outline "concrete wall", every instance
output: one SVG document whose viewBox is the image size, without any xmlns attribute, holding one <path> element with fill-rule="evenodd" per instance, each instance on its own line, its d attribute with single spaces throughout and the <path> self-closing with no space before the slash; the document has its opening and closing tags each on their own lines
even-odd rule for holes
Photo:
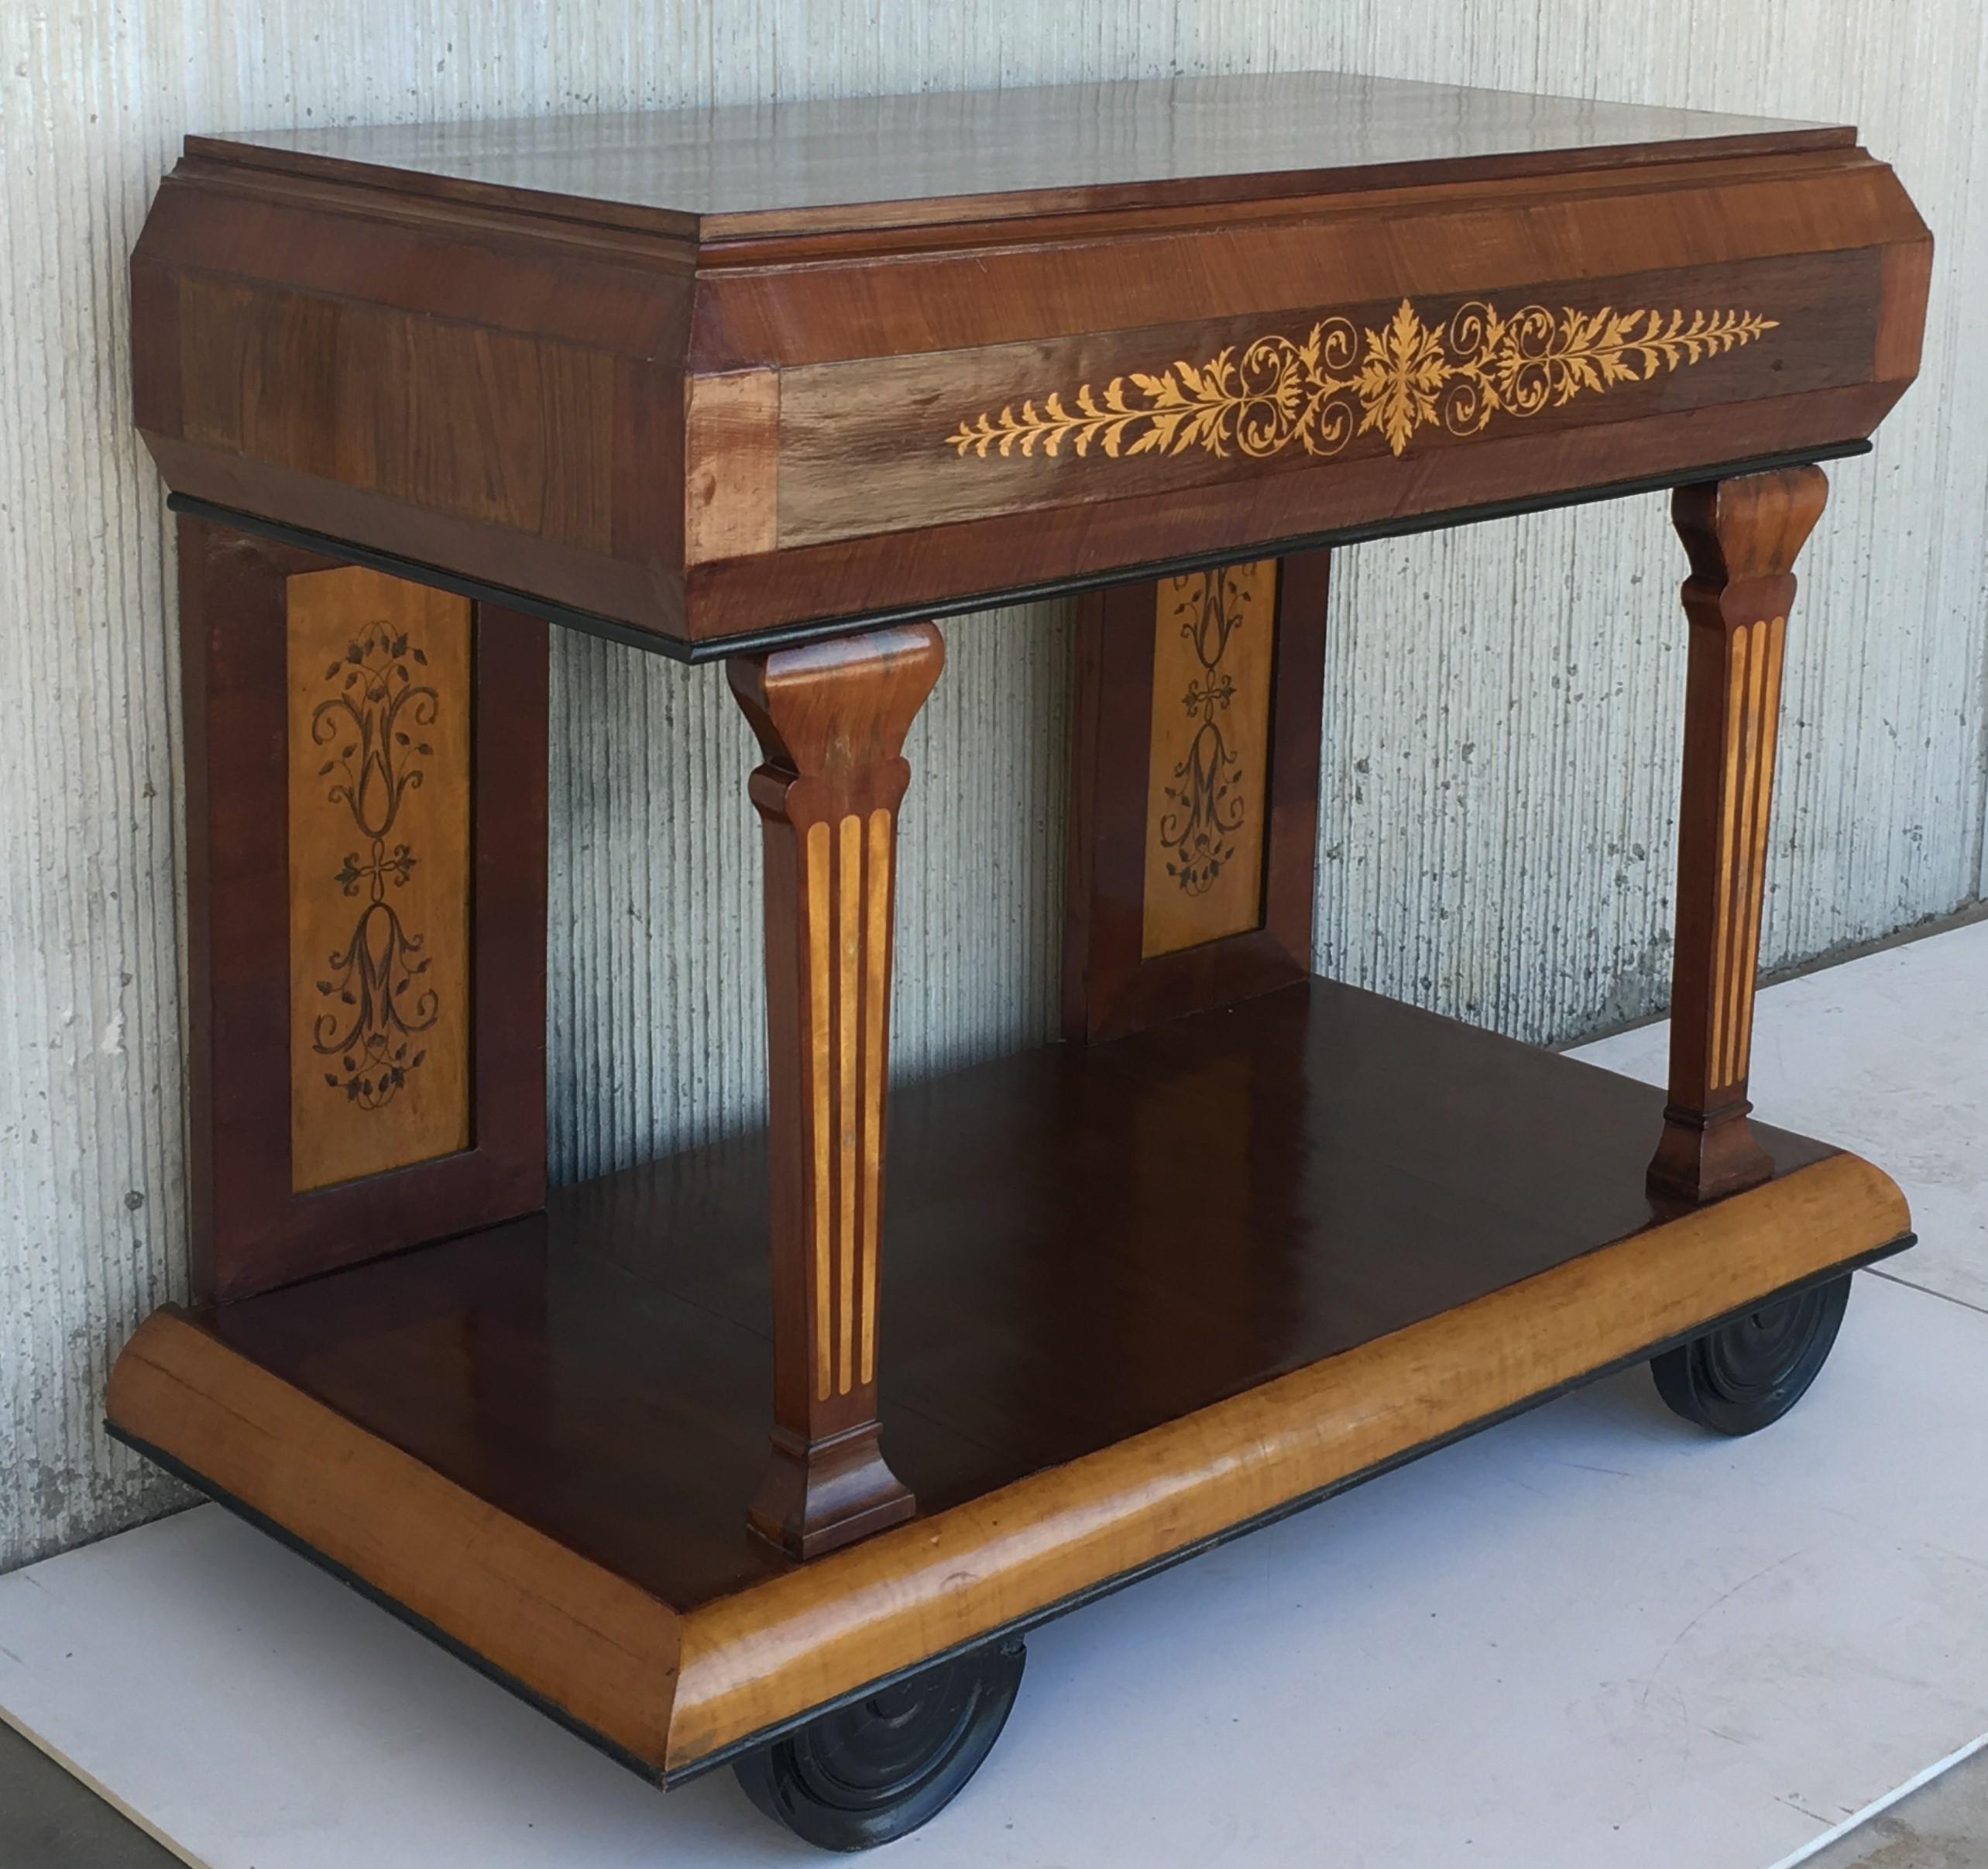
<svg viewBox="0 0 1988 1869">
<path fill-rule="evenodd" d="M 174 1496 L 100 1436 L 98 1399 L 111 1355 L 147 1307 L 183 1290 L 186 1258 L 172 567 L 159 486 L 129 426 L 124 261 L 156 181 L 185 130 L 675 105 L 1140 74 L 1315 67 L 1856 122 L 1902 174 L 1941 239 L 1925 374 L 1868 460 L 1840 468 L 1794 627 L 1763 963 L 1780 967 L 1957 908 L 1981 892 L 1983 513 L 1988 374 L 1965 348 L 1988 256 L 1980 12 L 1974 0 L 1475 0 L 1011 1 L 973 7 L 912 0 L 5 0 L 0 5 L 0 1568 L 130 1524 Z M 1677 551 L 1653 500 L 1361 548 L 1344 556 L 1331 618 L 1319 955 L 1327 971 L 1536 1039 L 1559 1039 L 1657 1008 L 1664 995 L 1683 646 Z M 574 640 L 555 662 L 552 1060 L 556 1171 L 582 1174 L 750 1118 L 762 1064 L 746 735 L 719 678 Z M 1035 1039 L 1052 1022 L 1070 620 L 1054 605 L 956 623 L 949 671 L 908 751 L 918 768 L 905 837 L 897 1056 L 912 1070 Z"/>
</svg>

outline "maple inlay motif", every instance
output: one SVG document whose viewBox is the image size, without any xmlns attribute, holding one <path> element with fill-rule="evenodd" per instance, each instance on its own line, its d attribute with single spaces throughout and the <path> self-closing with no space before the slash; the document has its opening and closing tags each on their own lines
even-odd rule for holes
<svg viewBox="0 0 1988 1869">
<path fill-rule="evenodd" d="M 1496 416 L 1523 417 L 1723 355 L 1778 328 L 1778 321 L 1746 311 L 1551 309 L 1534 303 L 1506 316 L 1486 301 L 1471 301 L 1432 325 L 1405 298 L 1384 326 L 1361 329 L 1343 315 L 1318 321 L 1302 338 L 1273 332 L 1222 350 L 1199 365 L 1181 359 L 1155 373 L 1133 370 L 1095 390 L 1086 382 L 1067 400 L 1061 390 L 963 421 L 946 439 L 961 457 L 1056 456 L 1066 442 L 1078 457 L 1095 448 L 1109 458 L 1190 452 L 1265 458 L 1294 448 L 1317 457 L 1336 455 L 1357 437 L 1373 434 L 1398 458 L 1425 428 L 1464 437 L 1481 432 Z"/>
<path fill-rule="evenodd" d="M 329 974 L 314 983 L 327 1006 L 313 1019 L 312 1049 L 338 1065 L 324 1073 L 324 1082 L 364 1109 L 378 1109 L 390 1102 L 427 1054 L 414 1041 L 438 1019 L 439 995 L 423 981 L 430 965 L 423 936 L 406 928 L 390 893 L 407 885 L 418 861 L 407 841 L 390 841 L 403 799 L 423 783 L 419 758 L 433 756 L 434 747 L 422 735 L 436 723 L 437 691 L 417 675 L 428 658 L 407 634 L 376 621 L 365 628 L 324 676 L 338 691 L 314 707 L 310 725 L 314 744 L 333 750 L 317 776 L 332 778 L 326 802 L 348 811 L 362 843 L 348 854 L 331 880 L 361 903 L 347 943 L 328 956 Z"/>
<path fill-rule="evenodd" d="M 1171 580 L 1182 636 L 1190 641 L 1200 670 L 1182 696 L 1180 706 L 1190 734 L 1181 758 L 1168 770 L 1156 833 L 1166 856 L 1166 871 L 1188 895 L 1204 895 L 1236 852 L 1235 837 L 1245 822 L 1248 807 L 1239 782 L 1242 758 L 1230 744 L 1224 718 L 1237 693 L 1234 677 L 1221 666 L 1231 638 L 1243 622 L 1248 590 L 1234 568 L 1177 576 Z"/>
</svg>

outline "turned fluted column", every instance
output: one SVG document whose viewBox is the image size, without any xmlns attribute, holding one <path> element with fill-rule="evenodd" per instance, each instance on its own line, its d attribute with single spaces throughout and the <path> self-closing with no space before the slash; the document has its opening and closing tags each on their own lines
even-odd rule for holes
<svg viewBox="0 0 1988 1869">
<path fill-rule="evenodd" d="M 1767 1179 L 1771 1164 L 1749 1126 L 1748 1081 L 1785 633 L 1796 586 L 1792 566 L 1825 505 L 1828 483 L 1819 468 L 1804 466 L 1677 489 L 1672 514 L 1692 568 L 1682 590 L 1689 631 L 1668 1101 L 1662 1136 L 1648 1174 L 1652 1194 L 1693 1202 L 1715 1198 Z"/>
<path fill-rule="evenodd" d="M 912 1515 L 915 1500 L 884 1459 L 877 1414 L 878 1300 L 897 813 L 909 781 L 901 742 L 942 667 L 943 645 L 936 628 L 919 624 L 731 660 L 729 681 L 765 755 L 750 785 L 764 827 L 774 1366 L 772 1459 L 749 1517 L 754 1529 L 795 1557 L 810 1558 Z"/>
</svg>

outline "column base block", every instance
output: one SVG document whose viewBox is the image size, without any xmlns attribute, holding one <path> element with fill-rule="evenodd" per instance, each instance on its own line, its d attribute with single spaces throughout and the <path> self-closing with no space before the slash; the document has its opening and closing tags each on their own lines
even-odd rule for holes
<svg viewBox="0 0 1988 1869">
<path fill-rule="evenodd" d="M 1647 1170 L 1646 1188 L 1652 1198 L 1698 1204 L 1754 1187 L 1773 1178 L 1774 1163 L 1755 1136 L 1747 1120 L 1751 1102 L 1744 1102 L 1708 1115 L 1667 1105 L 1659 1146 Z"/>
<path fill-rule="evenodd" d="M 771 1437 L 774 1457 L 747 1515 L 751 1531 L 788 1557 L 809 1560 L 915 1516 L 916 1500 L 885 1463 L 879 1446 L 880 1428 L 874 1421 L 826 1440 L 806 1444 L 778 1428 Z"/>
</svg>

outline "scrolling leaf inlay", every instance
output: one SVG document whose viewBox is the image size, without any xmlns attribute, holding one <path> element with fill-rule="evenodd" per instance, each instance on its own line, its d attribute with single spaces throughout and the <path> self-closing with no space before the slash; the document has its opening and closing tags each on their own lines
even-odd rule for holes
<svg viewBox="0 0 1988 1869">
<path fill-rule="evenodd" d="M 1060 390 L 964 421 L 946 438 L 960 456 L 1056 455 L 1066 440 L 1080 457 L 1094 444 L 1107 456 L 1183 453 L 1197 447 L 1214 455 L 1266 458 L 1295 447 L 1317 457 L 1337 455 L 1356 436 L 1376 432 L 1398 458 L 1423 428 L 1437 426 L 1458 437 L 1480 433 L 1497 414 L 1530 417 L 1588 392 L 1602 393 L 1723 354 L 1777 328 L 1779 321 L 1746 311 L 1562 309 L 1531 304 L 1506 317 L 1485 301 L 1471 301 L 1432 325 L 1405 298 L 1384 328 L 1360 330 L 1344 315 L 1319 321 L 1302 341 L 1274 332 L 1221 351 L 1199 366 L 1181 359 L 1156 375 L 1134 371 L 1096 391 L 1086 382 L 1067 404 Z"/>
<path fill-rule="evenodd" d="M 1220 666 L 1252 593 L 1237 568 L 1173 577 L 1181 635 L 1190 641 L 1201 671 L 1183 695 L 1182 708 L 1193 731 L 1184 754 L 1171 768 L 1157 830 L 1160 846 L 1169 853 L 1166 869 L 1186 895 L 1204 895 L 1235 853 L 1234 837 L 1245 821 L 1248 808 L 1238 785 L 1242 758 L 1229 744 L 1221 718 L 1236 696 L 1235 680 Z"/>
<path fill-rule="evenodd" d="M 440 998 L 421 979 L 429 967 L 424 936 L 408 931 L 386 892 L 408 883 L 417 861 L 408 842 L 387 843 L 404 797 L 423 783 L 418 758 L 433 755 L 432 744 L 416 737 L 435 724 L 439 703 L 435 689 L 417 676 L 428 658 L 407 634 L 376 621 L 366 626 L 324 675 L 338 690 L 314 708 L 310 727 L 314 745 L 336 749 L 319 769 L 319 778 L 331 778 L 326 802 L 348 810 L 366 849 L 349 852 L 332 879 L 347 896 L 365 898 L 346 945 L 329 955 L 330 977 L 315 982 L 318 994 L 332 1004 L 313 1021 L 313 1050 L 338 1060 L 340 1070 L 324 1072 L 324 1082 L 365 1109 L 379 1109 L 390 1102 L 427 1054 L 414 1040 L 436 1022 Z"/>
</svg>

